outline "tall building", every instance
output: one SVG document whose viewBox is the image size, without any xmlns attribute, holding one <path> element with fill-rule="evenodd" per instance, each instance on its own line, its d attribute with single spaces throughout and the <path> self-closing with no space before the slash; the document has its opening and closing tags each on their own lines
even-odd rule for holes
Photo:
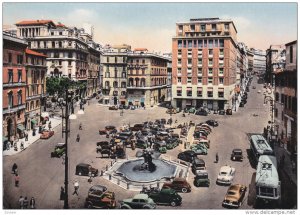
<svg viewBox="0 0 300 215">
<path fill-rule="evenodd" d="M 266 67 L 265 80 L 267 83 L 271 83 L 272 86 L 273 84 L 273 72 L 277 70 L 277 69 L 281 69 L 285 67 L 285 51 L 286 53 L 285 46 L 283 45 L 271 45 L 269 49 L 266 50 Z"/>
<path fill-rule="evenodd" d="M 258 49 L 252 48 L 249 50 L 254 54 L 253 59 L 253 72 L 258 75 L 261 76 L 261 75 L 265 75 L 266 71 L 266 52 Z"/>
<path fill-rule="evenodd" d="M 107 105 L 111 105 L 126 104 L 127 94 L 127 61 L 128 53 L 131 49 L 131 46 L 123 44 L 125 45 L 111 46 L 113 47 L 107 46 L 105 50 L 103 50 L 103 55 L 101 55 L 101 64 L 103 67 L 103 74 L 102 85 L 103 83 L 102 91 L 103 99 L 102 103 Z"/>
<path fill-rule="evenodd" d="M 225 109 L 233 107 L 237 78 L 237 67 L 236 63 L 237 55 L 237 31 L 233 21 L 216 18 L 205 18 L 201 19 L 192 19 L 188 22 L 184 22 L 176 23 L 176 35 L 172 40 L 172 73 L 173 77 L 172 84 L 172 88 L 173 106 L 183 108 L 191 106 L 200 107 L 204 106 L 210 109 Z"/>
<path fill-rule="evenodd" d="M 26 68 L 26 105 L 25 122 L 25 126 L 26 130 L 30 130 L 36 128 L 40 122 L 42 115 L 42 105 L 45 105 L 46 91 L 46 79 L 47 69 L 46 60 L 47 56 L 29 49 L 26 49 L 25 54 L 26 52 L 26 62 L 25 60 Z"/>
<path fill-rule="evenodd" d="M 25 104 L 26 80 L 25 57 L 25 50 L 27 46 L 27 42 L 11 34 L 3 32 L 3 77 L 2 75 L 3 88 L 3 141 L 7 140 L 12 141 L 18 138 L 22 138 L 24 134 L 25 126 L 24 128 L 25 116 Z"/>
<path fill-rule="evenodd" d="M 254 62 L 254 54 L 251 50 L 247 48 L 247 52 L 248 64 L 248 71 L 247 73 L 249 73 L 246 75 L 251 76 L 253 74 Z"/>
<path fill-rule="evenodd" d="M 128 98 L 127 100 L 129 105 L 151 107 L 159 103 L 167 100 L 167 63 L 170 62 L 170 59 L 154 53 L 149 53 L 147 49 L 143 48 L 137 48 L 132 52 L 128 53 L 128 83 L 127 88 Z"/>
<path fill-rule="evenodd" d="M 89 66 L 90 55 L 93 55 L 92 59 L 96 58 L 95 63 L 100 62 L 100 51 L 94 46 L 89 44 L 93 44 L 92 36 L 85 32 L 84 29 L 79 29 L 75 27 L 67 27 L 61 23 L 56 24 L 49 20 L 32 20 L 28 21 L 23 21 L 16 23 L 18 34 L 18 36 L 27 40 L 29 49 L 40 52 L 48 56 L 47 61 L 47 76 L 68 77 L 73 80 L 86 84 L 88 89 L 83 92 L 83 96 L 85 95 L 90 96 L 92 93 L 97 91 L 100 86 L 95 84 L 100 77 L 91 76 L 87 73 L 91 73 L 99 75 L 99 71 L 94 71 L 100 67 Z M 92 72 L 90 71 L 94 68 Z"/>
<path fill-rule="evenodd" d="M 276 129 L 275 129 L 279 139 L 283 144 L 288 151 L 293 152 L 297 152 L 297 41 L 292 41 L 292 42 L 285 44 L 286 59 L 284 68 L 279 68 L 274 71 L 271 75 L 275 75 L 275 103 L 274 112 Z"/>
</svg>

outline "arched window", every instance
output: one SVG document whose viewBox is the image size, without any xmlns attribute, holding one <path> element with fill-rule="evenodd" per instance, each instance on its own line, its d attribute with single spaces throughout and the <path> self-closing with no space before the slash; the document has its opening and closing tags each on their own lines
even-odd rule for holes
<svg viewBox="0 0 300 215">
<path fill-rule="evenodd" d="M 21 105 L 22 103 L 22 90 L 19 90 L 18 93 L 18 105 Z"/>
<path fill-rule="evenodd" d="M 106 81 L 105 84 L 105 88 L 109 88 L 110 84 L 109 81 Z"/>
<path fill-rule="evenodd" d="M 129 86 L 132 87 L 133 85 L 133 78 L 129 78 Z"/>
<path fill-rule="evenodd" d="M 11 90 L 8 94 L 8 105 L 11 109 L 13 106 L 13 93 Z"/>
<path fill-rule="evenodd" d="M 113 87 L 116 88 L 118 87 L 118 82 L 116 81 L 113 82 Z"/>
<path fill-rule="evenodd" d="M 122 82 L 121 85 L 122 88 L 126 88 L 126 82 Z"/>
</svg>

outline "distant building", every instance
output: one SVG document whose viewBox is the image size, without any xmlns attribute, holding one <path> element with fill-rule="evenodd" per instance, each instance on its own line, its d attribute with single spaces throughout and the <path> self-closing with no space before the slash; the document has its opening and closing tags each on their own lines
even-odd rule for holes
<svg viewBox="0 0 300 215">
<path fill-rule="evenodd" d="M 254 54 L 253 59 L 253 73 L 257 74 L 258 75 L 264 75 L 266 72 L 266 52 L 258 49 L 252 48 L 249 50 Z"/>
<path fill-rule="evenodd" d="M 275 105 L 274 109 L 275 121 L 276 129 L 275 130 L 277 134 L 279 139 L 284 145 L 287 150 L 291 152 L 297 152 L 297 41 L 292 41 L 292 42 L 285 44 L 285 50 L 286 56 L 285 67 L 276 68 L 271 75 L 275 75 Z M 283 65 L 282 61 L 279 62 Z M 280 51 L 283 52 L 283 50 Z"/>
<path fill-rule="evenodd" d="M 183 108 L 194 106 L 195 107 L 206 107 L 210 109 L 222 109 L 233 108 L 237 99 L 235 94 L 240 92 L 237 84 L 239 77 L 237 69 L 237 31 L 233 22 L 234 21 L 216 18 L 204 18 L 202 19 L 192 19 L 188 22 L 182 22 L 176 23 L 176 35 L 172 40 L 172 73 L 173 77 L 172 84 L 172 88 L 173 106 Z"/>
<path fill-rule="evenodd" d="M 286 54 L 285 46 L 283 45 L 271 45 L 269 49 L 267 49 L 266 54 L 266 67 L 265 80 L 267 83 L 271 83 L 272 86 L 273 84 L 273 79 L 272 81 L 273 76 L 273 72 L 277 70 L 278 69 L 283 69 L 285 66 L 285 52 Z"/>
<path fill-rule="evenodd" d="M 27 45 L 26 41 L 16 37 L 16 35 L 10 34 L 3 32 L 3 74 L 2 78 L 3 88 L 3 109 L 3 142 L 8 141 L 6 140 L 12 141 L 18 138 L 23 138 L 25 129 L 24 125 L 25 121 L 26 85 L 25 51 Z"/>
</svg>

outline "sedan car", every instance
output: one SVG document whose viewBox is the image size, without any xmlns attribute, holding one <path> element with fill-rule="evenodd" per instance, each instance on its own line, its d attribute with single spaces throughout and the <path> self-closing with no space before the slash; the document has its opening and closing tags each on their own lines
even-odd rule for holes
<svg viewBox="0 0 300 215">
<path fill-rule="evenodd" d="M 175 179 L 171 182 L 165 182 L 163 185 L 162 189 L 172 189 L 178 192 L 184 192 L 182 193 L 190 192 L 191 190 L 191 185 L 185 180 L 187 179 L 181 178 L 173 178 Z"/>
<path fill-rule="evenodd" d="M 103 186 L 99 185 L 95 185 L 91 187 L 88 192 L 88 197 L 86 198 L 85 205 L 86 208 L 97 208 L 112 209 L 116 207 L 115 193 L 113 192 L 107 191 L 107 188 Z"/>
<path fill-rule="evenodd" d="M 211 126 L 216 127 L 218 126 L 218 122 L 215 120 L 207 120 L 206 123 Z"/>
<path fill-rule="evenodd" d="M 222 166 L 220 169 L 220 171 L 217 177 L 217 179 L 216 183 L 219 184 L 230 185 L 232 183 L 235 173 L 235 168 L 234 168 L 230 166 L 226 165 L 227 166 Z"/>
<path fill-rule="evenodd" d="M 58 158 L 62 156 L 65 152 L 65 143 L 57 143 L 55 147 L 53 152 L 51 152 L 51 157 L 58 157 Z"/>
<path fill-rule="evenodd" d="M 188 151 L 180 152 L 178 155 L 178 159 L 188 162 L 192 163 L 191 162 L 195 159 L 193 158 L 197 157 L 196 153 L 195 152 L 191 150 L 186 150 Z"/>
<path fill-rule="evenodd" d="M 118 107 L 116 106 L 111 106 L 110 105 L 109 110 L 118 110 Z"/>
<path fill-rule="evenodd" d="M 219 110 L 219 115 L 225 115 L 225 110 L 221 110 L 223 109 Z"/>
<path fill-rule="evenodd" d="M 170 205 L 174 207 L 175 206 L 181 205 L 182 201 L 182 198 L 175 190 L 171 189 L 161 189 L 160 191 L 154 190 L 153 191 L 153 192 L 148 193 L 148 196 L 157 204 L 166 205 Z"/>
<path fill-rule="evenodd" d="M 124 199 L 124 200 L 120 202 L 120 208 L 123 209 L 155 209 L 156 207 L 156 205 L 152 199 L 146 194 L 137 194 L 132 198 L 128 199 Z"/>
<path fill-rule="evenodd" d="M 54 131 L 52 131 L 44 130 L 41 134 L 40 139 L 47 139 L 54 135 Z"/>
<path fill-rule="evenodd" d="M 207 111 L 203 110 L 197 110 L 195 113 L 195 115 L 199 115 L 206 116 L 208 115 Z"/>
<path fill-rule="evenodd" d="M 231 160 L 236 161 L 243 161 L 243 157 L 242 150 L 240 149 L 233 149 L 231 155 Z"/>
<path fill-rule="evenodd" d="M 207 151 L 208 152 L 206 147 L 204 146 L 206 145 L 201 145 L 197 144 L 199 145 L 193 145 L 191 146 L 191 150 L 197 155 L 207 155 Z"/>
<path fill-rule="evenodd" d="M 247 190 L 247 188 L 245 185 L 235 184 L 236 185 L 231 185 L 228 190 L 223 201 L 222 206 L 225 207 L 232 207 L 239 208 L 242 204 L 243 200 Z"/>
</svg>

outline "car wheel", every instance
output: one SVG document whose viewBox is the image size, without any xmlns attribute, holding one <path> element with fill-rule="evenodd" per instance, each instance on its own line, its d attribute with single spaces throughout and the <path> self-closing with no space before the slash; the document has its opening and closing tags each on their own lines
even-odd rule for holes
<svg viewBox="0 0 300 215">
<path fill-rule="evenodd" d="M 81 176 L 83 174 L 80 172 L 78 172 L 78 175 Z"/>
<path fill-rule="evenodd" d="M 185 193 L 187 192 L 187 188 L 182 188 L 182 192 Z"/>
<path fill-rule="evenodd" d="M 169 204 L 173 207 L 177 206 L 176 205 L 176 202 L 173 201 Z"/>
</svg>

